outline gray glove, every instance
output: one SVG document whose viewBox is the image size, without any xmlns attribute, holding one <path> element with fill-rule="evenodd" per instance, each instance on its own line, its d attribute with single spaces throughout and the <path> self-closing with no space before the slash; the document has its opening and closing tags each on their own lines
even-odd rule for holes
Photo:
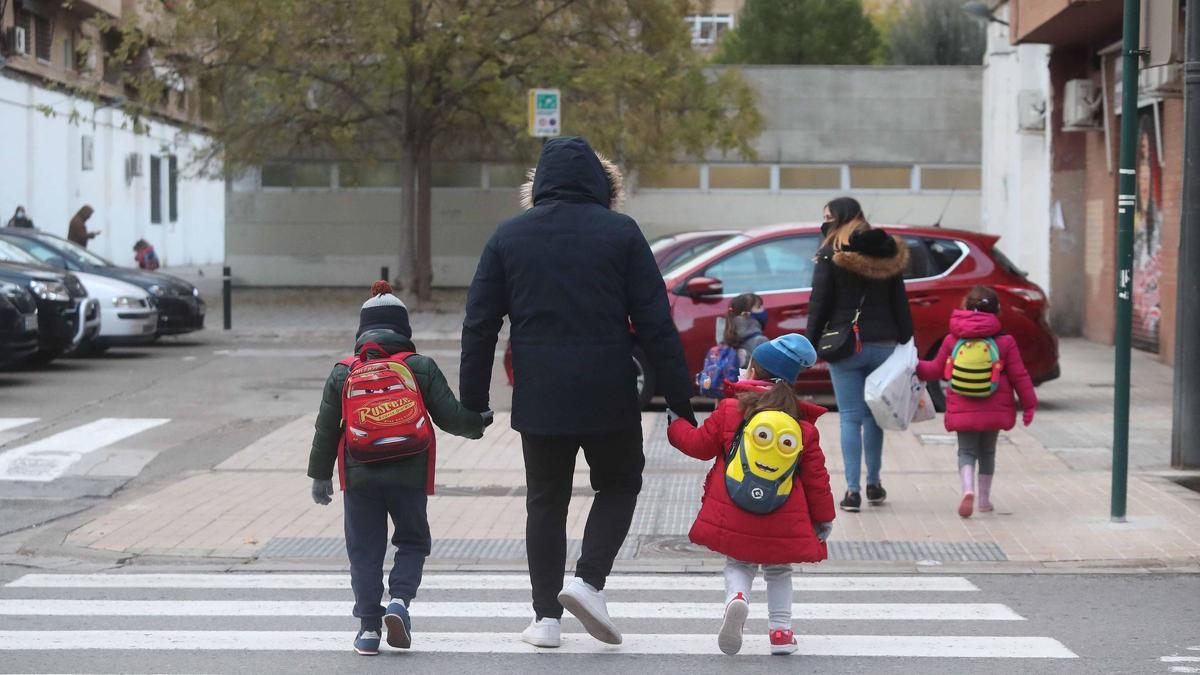
<svg viewBox="0 0 1200 675">
<path fill-rule="evenodd" d="M 815 523 L 814 526 L 815 534 L 820 541 L 825 542 L 831 534 L 833 527 L 833 522 L 822 522 L 820 523 Z"/>
<path fill-rule="evenodd" d="M 326 505 L 330 504 L 332 500 L 333 490 L 332 480 L 313 479 L 311 492 L 314 503 L 321 505 Z"/>
</svg>

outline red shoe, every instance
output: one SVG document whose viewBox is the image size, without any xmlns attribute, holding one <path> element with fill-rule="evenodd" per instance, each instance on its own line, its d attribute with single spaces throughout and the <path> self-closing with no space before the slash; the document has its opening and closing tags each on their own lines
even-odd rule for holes
<svg viewBox="0 0 1200 675">
<path fill-rule="evenodd" d="M 769 632 L 772 655 L 789 655 L 795 653 L 798 649 L 797 643 L 792 630 L 776 629 Z"/>
<path fill-rule="evenodd" d="M 968 518 L 972 515 L 974 507 L 974 494 L 970 492 L 964 494 L 958 508 L 958 515 L 963 518 Z"/>
</svg>

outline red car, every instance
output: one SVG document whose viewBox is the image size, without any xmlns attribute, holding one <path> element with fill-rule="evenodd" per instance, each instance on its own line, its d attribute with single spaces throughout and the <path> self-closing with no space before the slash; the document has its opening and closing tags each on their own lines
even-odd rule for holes
<svg viewBox="0 0 1200 675">
<path fill-rule="evenodd" d="M 667 270 L 696 258 L 720 244 L 742 233 L 736 230 L 713 230 L 709 231 L 688 232 L 660 237 L 649 243 L 659 269 L 664 272 Z"/>
<path fill-rule="evenodd" d="M 791 224 L 756 228 L 733 237 L 698 256 L 666 270 L 665 278 L 671 310 L 682 339 L 689 370 L 699 372 L 708 349 L 719 341 L 727 305 L 738 293 L 753 292 L 763 297 L 769 319 L 764 332 L 769 337 L 805 330 L 814 258 L 821 242 L 818 224 Z M 984 283 L 1001 293 L 1001 319 L 1006 331 L 1015 338 L 1031 375 L 1037 384 L 1059 377 L 1058 342 L 1047 321 L 1046 294 L 995 247 L 998 236 L 932 227 L 882 226 L 905 240 L 910 250 L 910 264 L 905 276 L 919 352 L 931 358 L 948 332 L 949 316 L 972 286 Z M 833 391 L 826 365 L 822 362 L 802 375 L 796 387 L 801 393 L 820 394 Z M 643 403 L 648 403 L 656 390 L 653 373 L 640 350 L 635 350 Z M 939 387 L 930 389 L 939 408 L 943 407 Z"/>
</svg>

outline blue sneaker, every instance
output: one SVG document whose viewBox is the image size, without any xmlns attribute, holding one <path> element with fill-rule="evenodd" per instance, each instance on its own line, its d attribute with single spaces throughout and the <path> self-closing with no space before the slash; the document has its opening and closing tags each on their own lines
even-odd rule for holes
<svg viewBox="0 0 1200 675">
<path fill-rule="evenodd" d="M 358 633 L 354 642 L 354 650 L 361 655 L 378 655 L 381 637 L 379 630 L 365 629 L 361 629 Z"/>
<path fill-rule="evenodd" d="M 412 640 L 411 629 L 411 618 L 407 607 L 401 602 L 393 600 L 387 607 L 383 621 L 386 628 L 387 643 L 394 648 L 406 649 L 411 647 Z"/>
</svg>

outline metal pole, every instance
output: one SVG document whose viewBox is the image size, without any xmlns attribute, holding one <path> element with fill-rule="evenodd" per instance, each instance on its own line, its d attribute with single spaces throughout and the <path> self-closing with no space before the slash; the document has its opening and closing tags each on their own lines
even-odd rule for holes
<svg viewBox="0 0 1200 675">
<path fill-rule="evenodd" d="M 382 266 L 380 272 L 380 279 L 385 281 L 389 281 L 389 268 L 386 266 Z"/>
<path fill-rule="evenodd" d="M 1200 308 L 1195 300 L 1200 294 L 1200 0 L 1191 0 L 1186 6 L 1187 46 L 1184 69 L 1185 77 L 1185 144 L 1183 168 L 1183 202 L 1177 283 L 1174 409 L 1172 435 L 1172 466 L 1179 468 L 1200 468 L 1200 419 L 1195 412 L 1200 409 L 1200 342 L 1195 337 L 1200 334 Z"/>
<path fill-rule="evenodd" d="M 1126 493 L 1127 487 L 1131 357 L 1133 229 L 1136 206 L 1136 162 L 1138 99 L 1139 32 L 1140 0 L 1124 0 L 1123 70 L 1118 201 L 1117 257 L 1116 264 L 1117 278 L 1115 324 L 1115 377 L 1111 515 L 1113 521 L 1124 522 L 1126 514 Z"/>
<path fill-rule="evenodd" d="M 223 268 L 223 324 L 224 330 L 230 330 L 232 325 L 232 286 L 231 267 L 225 265 Z"/>
</svg>

